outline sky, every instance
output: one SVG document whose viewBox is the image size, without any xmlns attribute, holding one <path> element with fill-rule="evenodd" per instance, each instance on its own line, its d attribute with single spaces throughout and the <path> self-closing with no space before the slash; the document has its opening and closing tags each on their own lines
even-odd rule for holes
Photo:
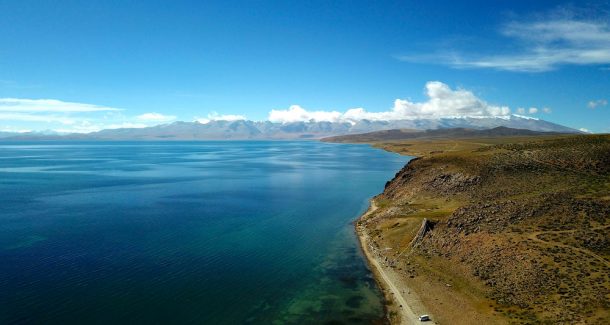
<svg viewBox="0 0 610 325">
<path fill-rule="evenodd" d="M 107 128 L 148 126 L 176 121 L 196 121 L 249 119 L 282 122 L 308 120 L 351 121 L 361 119 L 399 119 L 468 116 L 505 116 L 513 114 L 538 118 L 590 132 L 610 132 L 610 1 L 602 1 L 400 1 L 152 1 L 89 1 L 0 0 L 0 131 L 17 132 L 51 130 L 63 132 L 89 132 Z"/>
</svg>

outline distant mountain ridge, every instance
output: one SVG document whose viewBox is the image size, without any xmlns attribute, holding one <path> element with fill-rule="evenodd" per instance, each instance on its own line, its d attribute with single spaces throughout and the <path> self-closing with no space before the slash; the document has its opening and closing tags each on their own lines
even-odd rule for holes
<svg viewBox="0 0 610 325">
<path fill-rule="evenodd" d="M 524 136 L 555 135 L 566 133 L 564 132 L 535 131 L 526 129 L 518 129 L 501 126 L 493 128 L 480 130 L 479 129 L 459 128 L 448 128 L 428 130 L 401 129 L 397 129 L 378 131 L 360 134 L 347 135 L 328 137 L 320 140 L 327 142 L 340 142 L 361 143 L 381 141 L 388 141 L 414 139 L 424 138 L 428 139 L 451 138 L 471 138 L 492 137 L 515 136 Z"/>
<path fill-rule="evenodd" d="M 397 129 L 430 130 L 452 128 L 479 129 L 488 129 L 498 127 L 505 127 L 515 129 L 525 129 L 534 131 L 568 133 L 579 133 L 578 130 L 542 120 L 527 118 L 513 115 L 508 117 L 473 118 L 471 117 L 453 118 L 424 119 L 385 121 L 377 121 L 363 120 L 351 123 L 347 122 L 319 122 L 313 121 L 305 122 L 275 123 L 268 121 L 255 121 L 245 120 L 229 121 L 219 120 L 206 123 L 192 122 L 177 122 L 143 128 L 131 128 L 109 129 L 83 134 L 50 135 L 37 133 L 5 134 L 0 135 L 4 140 L 282 140 L 317 139 L 334 136 L 365 133 L 377 131 Z"/>
</svg>

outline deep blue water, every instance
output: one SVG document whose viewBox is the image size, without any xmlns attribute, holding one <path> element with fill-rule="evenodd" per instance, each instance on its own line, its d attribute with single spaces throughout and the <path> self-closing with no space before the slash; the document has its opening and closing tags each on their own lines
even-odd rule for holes
<svg viewBox="0 0 610 325">
<path fill-rule="evenodd" d="M 383 315 L 381 297 L 359 251 L 351 223 L 366 207 L 369 198 L 382 191 L 384 185 L 406 162 L 407 158 L 365 146 L 302 142 L 51 142 L 47 143 L 0 143 L 0 323 L 81 324 L 159 324 L 268 324 L 341 322 L 346 323 L 369 323 Z"/>
</svg>

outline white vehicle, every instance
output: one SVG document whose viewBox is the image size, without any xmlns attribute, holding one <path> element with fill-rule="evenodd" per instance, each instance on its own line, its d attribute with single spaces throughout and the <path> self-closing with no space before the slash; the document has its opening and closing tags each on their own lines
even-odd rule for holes
<svg viewBox="0 0 610 325">
<path fill-rule="evenodd" d="M 423 315 L 419 316 L 419 321 L 429 321 L 430 319 L 429 315 Z"/>
</svg>

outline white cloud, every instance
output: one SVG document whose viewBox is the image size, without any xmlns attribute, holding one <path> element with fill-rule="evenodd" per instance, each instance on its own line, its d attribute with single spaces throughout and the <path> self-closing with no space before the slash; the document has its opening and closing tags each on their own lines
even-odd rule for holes
<svg viewBox="0 0 610 325">
<path fill-rule="evenodd" d="M 87 112 L 110 111 L 118 111 L 122 109 L 95 105 L 63 101 L 51 99 L 33 99 L 11 98 L 0 98 L 0 111 L 19 112 Z"/>
<path fill-rule="evenodd" d="M 272 122 L 279 122 L 286 123 L 290 122 L 311 121 L 309 120 L 319 121 L 338 122 L 342 120 L 343 116 L 346 115 L 336 111 L 308 111 L 298 105 L 291 105 L 288 110 L 273 110 L 269 113 L 268 120 Z M 348 110 L 347 114 L 352 111 L 357 110 L 363 110 L 361 109 L 351 109 L 353 110 Z"/>
<path fill-rule="evenodd" d="M 602 107 L 607 105 L 608 103 L 609 102 L 605 99 L 600 99 L 596 100 L 592 100 L 588 102 L 587 106 L 592 109 L 594 109 L 598 107 Z"/>
<path fill-rule="evenodd" d="M 319 110 L 309 111 L 298 105 L 294 105 L 285 110 L 270 110 L 268 117 L 269 121 L 282 123 L 303 121 L 356 122 L 362 120 L 382 121 L 462 117 L 508 117 L 512 113 L 507 106 L 493 105 L 476 96 L 473 92 L 463 89 L 453 89 L 440 81 L 432 81 L 425 84 L 426 101 L 416 102 L 404 99 L 396 99 L 392 108 L 386 111 L 378 112 L 371 112 L 361 108 L 353 108 L 343 112 Z M 175 116 L 154 112 L 147 113 L 135 116 L 127 116 L 117 109 L 105 108 L 96 105 L 84 104 L 78 104 L 80 108 L 73 106 L 62 111 L 56 106 L 42 109 L 38 100 L 31 100 L 38 103 L 23 112 L 15 111 L 0 111 L 0 120 L 15 121 L 15 126 L 24 129 L 42 130 L 51 129 L 59 132 L 70 133 L 86 133 L 98 131 L 104 129 L 127 128 L 141 128 L 175 120 Z M 224 115 L 213 112 L 203 118 L 195 117 L 196 121 L 203 124 L 220 120 L 230 121 L 247 120 L 246 116 L 233 114 Z M 521 114 L 526 113 L 526 108 L 520 107 L 516 111 Z M 533 107 L 528 110 L 530 114 L 536 113 L 538 109 Z M 49 100 L 56 103 L 66 103 L 58 100 Z M 30 100 L 19 100 L 19 103 L 24 103 Z M 11 107 L 25 107 L 21 104 Z"/>
<path fill-rule="evenodd" d="M 195 121 L 196 121 L 202 124 L 206 124 L 210 122 L 211 121 L 231 121 L 246 120 L 247 118 L 243 115 L 221 115 L 216 112 L 211 112 L 213 113 L 208 114 L 206 118 L 195 117 Z"/>
<path fill-rule="evenodd" d="M 536 114 L 541 111 L 547 114 L 549 114 L 553 111 L 550 108 L 546 107 L 539 109 L 535 107 L 530 107 L 530 108 L 526 110 L 525 108 L 521 107 L 520 107 L 516 109 L 517 114 Z"/>
<path fill-rule="evenodd" d="M 282 123 L 303 121 L 353 122 L 361 120 L 397 120 L 427 118 L 456 117 L 479 117 L 508 116 L 511 112 L 507 106 L 500 106 L 492 105 L 477 97 L 470 91 L 462 89 L 453 90 L 447 85 L 438 81 L 431 81 L 426 84 L 426 93 L 428 100 L 424 102 L 418 103 L 402 99 L 396 99 L 391 110 L 383 112 L 369 112 L 362 108 L 356 108 L 350 109 L 343 113 L 336 111 L 308 111 L 296 104 L 285 110 L 272 110 L 269 114 L 269 121 Z"/>
<path fill-rule="evenodd" d="M 13 112 L 1 113 L 0 111 L 0 120 L 16 121 L 25 122 L 33 122 L 56 123 L 60 123 L 66 125 L 74 124 L 75 120 L 72 118 L 64 116 L 50 115 L 46 115 L 26 113 L 17 113 Z"/>
<path fill-rule="evenodd" d="M 88 133 L 95 132 L 106 129 L 132 128 L 142 128 L 147 127 L 150 125 L 139 123 L 126 122 L 120 123 L 110 123 L 112 124 L 97 123 L 89 121 L 83 121 L 68 128 L 56 128 L 52 130 L 60 133 Z"/>
<path fill-rule="evenodd" d="M 579 131 L 587 133 L 592 133 L 591 131 L 585 128 L 579 128 Z"/>
<path fill-rule="evenodd" d="M 1 127 L 0 128 L 0 132 L 4 132 L 21 133 L 25 133 L 32 132 L 32 130 L 30 129 L 18 128 L 11 126 L 3 126 Z"/>
<path fill-rule="evenodd" d="M 86 133 L 98 131 L 103 129 L 124 128 L 137 128 L 150 126 L 175 119 L 175 116 L 165 115 L 158 113 L 148 113 L 133 117 L 124 116 L 122 109 L 90 104 L 68 102 L 52 99 L 0 98 L 0 121 L 11 121 L 14 127 L 21 129 L 38 130 L 52 130 L 69 133 Z"/>
<path fill-rule="evenodd" d="M 152 113 L 147 113 L 139 115 L 135 118 L 142 121 L 159 122 L 167 122 L 172 121 L 176 119 L 176 116 L 160 114 L 161 113 L 150 112 Z"/>
<path fill-rule="evenodd" d="M 442 53 L 452 53 L 431 56 L 423 55 L 400 56 L 398 59 L 411 62 L 443 62 L 456 68 L 490 68 L 500 70 L 527 72 L 539 72 L 553 70 L 562 65 L 597 65 L 610 64 L 610 30 L 609 19 L 592 20 L 576 19 L 568 12 L 561 15 L 554 15 L 535 20 L 512 21 L 504 25 L 500 32 L 505 36 L 515 40 L 514 51 L 481 56 L 457 54 L 453 51 L 443 50 Z"/>
</svg>

